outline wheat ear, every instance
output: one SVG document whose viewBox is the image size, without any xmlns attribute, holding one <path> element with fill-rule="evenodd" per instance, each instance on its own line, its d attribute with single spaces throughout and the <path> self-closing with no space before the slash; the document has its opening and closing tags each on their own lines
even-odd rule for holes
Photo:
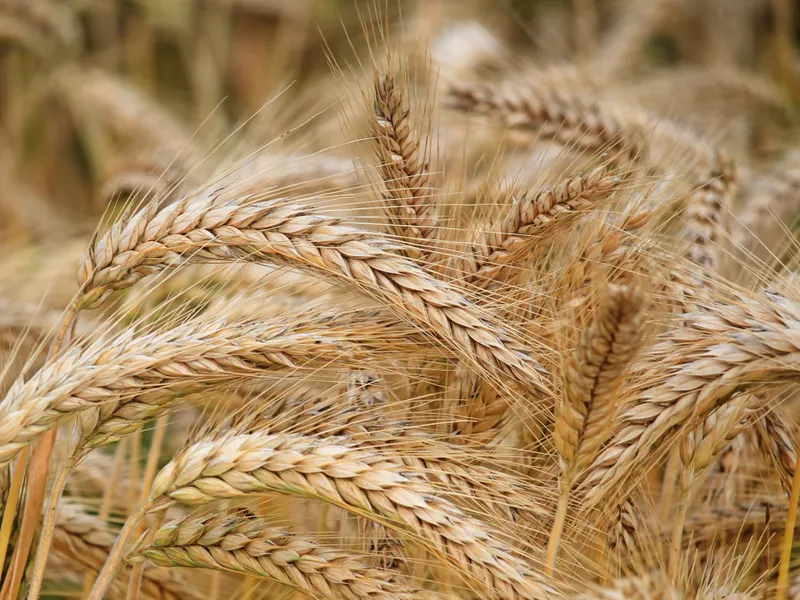
<svg viewBox="0 0 800 600">
<path fill-rule="evenodd" d="M 188 198 L 160 210 L 154 202 L 124 223 L 119 223 L 92 245 L 83 260 L 79 277 L 85 292 L 80 305 L 88 308 L 98 304 L 114 290 L 128 287 L 143 277 L 172 265 L 187 262 L 230 262 L 236 260 L 298 266 L 341 280 L 367 293 L 440 339 L 461 357 L 487 370 L 500 380 L 510 375 L 528 389 L 546 390 L 537 364 L 526 349 L 512 341 L 502 330 L 479 315 L 477 309 L 457 289 L 433 277 L 412 262 L 386 250 L 391 245 L 364 231 L 340 224 L 342 219 L 317 214 L 301 206 L 289 205 L 282 201 L 218 204 L 213 191 L 208 198 L 192 201 Z"/>
<path fill-rule="evenodd" d="M 758 447 L 768 464 L 772 465 L 779 476 L 781 483 L 788 496 L 791 490 L 791 483 L 794 477 L 794 471 L 798 453 L 797 451 L 798 429 L 791 419 L 780 406 L 767 410 L 762 418 L 757 422 L 756 431 L 756 438 Z"/>
<path fill-rule="evenodd" d="M 265 578 L 296 589 L 310 596 L 345 600 L 364 599 L 401 600 L 415 598 L 414 590 L 395 580 L 391 573 L 366 566 L 352 553 L 339 549 L 322 546 L 307 537 L 270 527 L 266 521 L 241 512 L 199 517 L 193 516 L 168 524 L 157 531 L 152 545 L 142 551 L 144 555 L 158 565 L 166 567 L 189 567 L 222 570 Z"/>
<path fill-rule="evenodd" d="M 645 388 L 638 392 L 639 402 L 622 412 L 614 435 L 605 449 L 593 463 L 581 485 L 586 491 L 587 507 L 598 506 L 601 501 L 618 496 L 623 484 L 646 468 L 648 451 L 657 446 L 668 447 L 678 434 L 680 428 L 690 429 L 698 425 L 735 393 L 761 383 L 791 380 L 797 376 L 800 347 L 796 344 L 800 327 L 800 309 L 795 302 L 769 292 L 765 302 L 743 299 L 738 305 L 720 301 L 703 307 L 701 311 L 682 316 L 684 325 L 665 334 L 664 340 L 653 347 L 646 362 L 659 384 L 654 386 L 652 378 L 646 378 Z"/>
<path fill-rule="evenodd" d="M 779 250 L 780 242 L 785 241 L 786 233 L 784 227 L 796 217 L 800 203 L 800 151 L 794 150 L 786 156 L 770 175 L 764 177 L 754 185 L 754 191 L 746 197 L 744 207 L 738 219 L 738 225 L 734 231 L 737 245 L 763 259 L 771 258 L 771 253 Z"/>
<path fill-rule="evenodd" d="M 237 498 L 252 494 L 275 492 L 316 498 L 405 533 L 463 574 L 467 583 L 480 588 L 491 598 L 550 598 L 556 593 L 534 572 L 512 557 L 508 548 L 494 539 L 482 524 L 465 516 L 453 505 L 441 499 L 424 479 L 411 473 L 401 460 L 384 456 L 373 449 L 359 448 L 340 441 L 281 434 L 254 433 L 207 439 L 190 446 L 177 458 L 163 468 L 156 478 L 152 489 L 153 499 L 166 498 L 189 504 L 202 504 L 221 498 Z"/>
<path fill-rule="evenodd" d="M 324 366 L 343 358 L 367 360 L 382 348 L 389 350 L 404 346 L 407 353 L 419 351 L 422 339 L 405 345 L 396 328 L 371 311 L 351 314 L 307 314 L 307 322 L 280 319 L 272 322 L 259 320 L 228 323 L 223 319 L 208 321 L 201 318 L 166 331 L 140 335 L 129 329 L 112 340 L 99 340 L 86 348 L 74 347 L 28 380 L 15 382 L 0 406 L 0 463 L 7 463 L 22 449 L 59 421 L 79 413 L 83 448 L 90 448 L 114 441 L 140 427 L 145 422 L 164 413 L 181 394 L 202 389 L 202 385 L 216 385 L 276 370 L 280 371 L 306 366 Z M 358 349 L 360 341 L 366 345 Z"/>
<path fill-rule="evenodd" d="M 728 447 L 731 441 L 744 431 L 748 421 L 750 398 L 746 395 L 740 395 L 716 410 L 694 431 L 688 433 L 680 443 L 679 452 L 682 468 L 679 477 L 680 496 L 674 522 L 668 567 L 668 574 L 672 580 L 676 580 L 678 570 L 683 529 L 692 488 L 697 477 L 710 467 L 717 456 Z"/>
<path fill-rule="evenodd" d="M 429 243 L 437 238 L 437 223 L 433 191 L 431 187 L 425 152 L 404 101 L 403 89 L 397 84 L 393 75 L 377 73 L 375 79 L 375 113 L 373 123 L 374 134 L 377 141 L 381 172 L 385 188 L 384 197 L 393 232 L 400 240 L 410 244 L 404 253 L 414 259 L 425 258 L 430 252 Z"/>
<path fill-rule="evenodd" d="M 496 279 L 538 241 L 540 234 L 555 235 L 555 224 L 569 224 L 586 209 L 594 207 L 609 196 L 617 187 L 622 179 L 604 167 L 599 167 L 585 174 L 570 176 L 551 188 L 545 187 L 528 196 L 514 199 L 506 215 L 488 227 L 486 231 L 477 232 L 465 255 L 458 258 L 458 275 L 466 280 L 482 287 Z"/>
<path fill-rule="evenodd" d="M 80 571 L 100 571 L 115 540 L 115 536 L 105 521 L 85 512 L 80 505 L 70 502 L 64 502 L 59 509 L 59 515 L 53 538 L 53 552 L 67 560 L 73 569 Z M 202 596 L 194 592 L 174 570 L 160 569 L 145 569 L 141 591 L 143 597 L 161 600 L 199 600 Z M 122 580 L 114 583 L 114 596 L 124 596 L 128 581 Z"/>
<path fill-rule="evenodd" d="M 461 110 L 498 119 L 510 127 L 535 130 L 543 137 L 574 146 L 588 152 L 612 152 L 616 161 L 625 161 L 637 156 L 644 148 L 644 130 L 637 125 L 625 123 L 609 111 L 598 106 L 585 104 L 577 98 L 529 86 L 522 91 L 517 87 L 509 85 L 499 88 L 495 85 L 458 83 L 451 85 L 447 95 L 450 105 Z"/>
<path fill-rule="evenodd" d="M 644 296 L 637 287 L 607 285 L 590 325 L 585 329 L 581 340 L 564 367 L 563 398 L 557 405 L 555 421 L 554 442 L 559 454 L 560 476 L 560 497 L 547 552 L 547 573 L 552 574 L 567 512 L 570 492 L 575 479 L 594 459 L 609 435 L 618 404 L 618 391 L 628 367 L 638 350 L 642 339 Z"/>
</svg>

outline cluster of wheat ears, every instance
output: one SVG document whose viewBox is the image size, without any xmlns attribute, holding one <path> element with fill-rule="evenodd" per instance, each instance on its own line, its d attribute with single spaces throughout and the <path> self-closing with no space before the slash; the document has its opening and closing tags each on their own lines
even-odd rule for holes
<svg viewBox="0 0 800 600">
<path fill-rule="evenodd" d="M 800 211 L 800 153 L 779 140 L 792 126 L 797 90 L 790 2 L 759 2 L 635 0 L 609 13 L 607 1 L 579 0 L 548 11 L 568 15 L 578 50 L 546 64 L 512 52 L 498 34 L 424 1 L 406 13 L 370 4 L 344 42 L 291 45 L 300 23 L 316 14 L 295 12 L 274 36 L 292 52 L 321 53 L 331 75 L 300 78 L 306 97 L 286 81 L 265 95 L 239 81 L 240 122 L 207 90 L 229 91 L 226 66 L 213 66 L 220 36 L 231 50 L 234 15 L 260 3 L 199 2 L 206 26 L 186 70 L 195 113 L 179 115 L 102 62 L 102 32 L 129 18 L 125 50 L 141 59 L 156 35 L 114 3 L 0 0 L 3 128 L 0 132 L 0 213 L 4 240 L 0 271 L 0 598 L 59 596 L 209 600 L 240 598 L 410 599 L 415 598 L 800 599 L 800 569 L 795 538 L 800 489 L 797 383 L 800 379 L 800 297 L 795 276 L 800 254 L 791 222 Z M 689 48 L 684 24 L 705 24 L 700 65 L 648 66 L 653 38 L 675 38 Z M 743 32 L 767 4 L 774 19 L 766 34 L 778 65 L 752 74 L 741 67 Z M 60 211 L 45 199 L 45 181 L 53 194 L 91 190 L 93 200 Z M 278 117 L 304 102 L 307 118 Z M 63 165 L 93 175 L 79 185 Z M 258 48 L 259 39 L 239 20 L 239 32 Z M 249 114 L 245 96 L 264 106 Z"/>
</svg>

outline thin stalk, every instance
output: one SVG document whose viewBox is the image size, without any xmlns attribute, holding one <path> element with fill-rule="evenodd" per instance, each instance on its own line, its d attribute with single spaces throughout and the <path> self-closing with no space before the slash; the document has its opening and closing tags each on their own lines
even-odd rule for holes
<svg viewBox="0 0 800 600">
<path fill-rule="evenodd" d="M 130 464 L 130 479 L 132 484 L 129 490 L 129 512 L 132 512 L 139 503 L 139 498 L 141 494 L 136 494 L 136 484 L 140 481 L 141 459 L 141 429 L 137 429 L 131 436 L 131 443 L 129 460 Z"/>
<path fill-rule="evenodd" d="M 136 600 L 139 596 L 144 566 L 144 561 L 140 561 L 135 564 L 132 570 L 126 596 L 126 600 Z M 142 546 L 146 547 L 150 546 L 157 532 L 161 527 L 166 516 L 166 511 L 162 511 L 156 518 L 153 524 L 149 529 L 146 539 L 142 540 Z"/>
<path fill-rule="evenodd" d="M 74 449 L 65 464 L 60 468 L 51 490 L 45 510 L 45 516 L 34 562 L 34 568 L 31 577 L 27 596 L 29 600 L 38 600 L 43 580 L 49 551 L 52 543 L 52 539 L 55 528 L 58 504 L 69 474 L 76 463 L 77 449 Z"/>
<path fill-rule="evenodd" d="M 126 437 L 119 441 L 115 450 L 114 463 L 111 479 L 109 485 L 104 492 L 98 517 L 104 521 L 108 520 L 111 510 L 113 499 L 113 494 L 116 490 L 119 479 L 121 477 L 122 469 L 124 463 L 128 439 Z M 88 597 L 95 580 L 95 574 L 91 572 L 85 576 L 83 591 L 81 596 L 84 600 Z"/>
<path fill-rule="evenodd" d="M 678 505 L 678 509 L 674 520 L 668 567 L 668 576 L 673 583 L 676 584 L 676 578 L 679 562 L 682 537 L 691 491 L 690 489 L 683 489 L 681 493 Z"/>
<path fill-rule="evenodd" d="M 784 535 L 781 551 L 777 586 L 775 600 L 786 600 L 789 580 L 789 574 L 791 554 L 795 527 L 797 516 L 798 503 L 800 500 L 800 452 L 798 452 L 798 456 L 795 467 Z"/>
<path fill-rule="evenodd" d="M 140 492 L 138 504 L 143 504 L 149 495 L 153 480 L 155 476 L 161 451 L 161 447 L 166 433 L 167 416 L 160 416 L 156 421 L 156 427 L 149 451 L 145 471 L 144 478 Z M 126 596 L 127 600 L 135 600 L 138 596 L 143 570 L 143 562 L 139 562 L 134 567 L 132 571 Z M 143 521 L 140 521 L 134 531 L 133 537 L 137 539 L 141 532 Z M 151 528 L 151 535 L 154 535 L 159 526 L 156 524 L 155 528 Z M 164 513 L 158 516 L 163 520 Z"/>
<path fill-rule="evenodd" d="M 18 505 L 25 473 L 25 468 L 29 453 L 29 449 L 25 448 L 16 461 L 14 465 L 13 474 L 2 522 L 0 525 L 0 570 L 5 563 L 5 559 Z"/>
<path fill-rule="evenodd" d="M 662 495 L 659 503 L 658 512 L 659 520 L 663 521 L 666 520 L 672 507 L 678 477 L 678 473 L 681 466 L 679 447 L 671 449 L 665 469 L 662 487 Z"/>
<path fill-rule="evenodd" d="M 123 556 L 126 545 L 137 528 L 139 523 L 147 513 L 155 508 L 152 501 L 139 506 L 128 518 L 119 533 L 102 569 L 99 574 L 87 600 L 102 600 L 123 563 Z"/>
<path fill-rule="evenodd" d="M 20 587 L 44 501 L 51 455 L 55 444 L 57 429 L 55 427 L 44 435 L 34 447 L 29 467 L 28 485 L 23 509 L 21 526 L 17 545 L 14 551 L 11 565 L 5 579 L 0 598 L 11 600 L 19 596 Z M 65 314 L 48 353 L 48 363 L 58 355 L 76 320 L 78 312 L 77 304 L 73 303 Z"/>
<path fill-rule="evenodd" d="M 570 493 L 569 487 L 565 486 L 560 496 L 553 526 L 547 548 L 547 556 L 545 570 L 546 576 L 552 576 L 553 571 L 556 560 L 567 512 Z"/>
</svg>

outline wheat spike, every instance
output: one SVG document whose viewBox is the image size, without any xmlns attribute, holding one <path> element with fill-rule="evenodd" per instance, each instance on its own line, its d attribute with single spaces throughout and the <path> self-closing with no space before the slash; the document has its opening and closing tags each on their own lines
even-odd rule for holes
<svg viewBox="0 0 800 600">
<path fill-rule="evenodd" d="M 647 451 L 655 446 L 666 447 L 676 438 L 678 428 L 693 427 L 709 416 L 716 407 L 723 405 L 735 393 L 763 382 L 789 380 L 796 376 L 800 352 L 796 342 L 797 332 L 800 328 L 800 311 L 795 303 L 771 292 L 762 303 L 746 299 L 733 304 L 720 301 L 706 306 L 700 312 L 684 315 L 684 326 L 666 333 L 664 341 L 654 346 L 647 361 L 662 374 L 657 376 L 658 386 L 648 385 L 638 396 L 640 401 L 622 413 L 614 435 L 606 448 L 594 462 L 582 484 L 588 504 L 594 506 L 609 494 L 614 495 L 619 486 L 637 471 L 647 467 Z"/>
<path fill-rule="evenodd" d="M 137 336 L 131 328 L 113 340 L 99 340 L 87 348 L 75 347 L 25 382 L 19 380 L 11 388 L 0 406 L 0 462 L 8 462 L 23 448 L 59 421 L 79 413 L 83 447 L 89 448 L 114 441 L 140 427 L 143 423 L 164 413 L 181 394 L 201 389 L 203 385 L 218 385 L 274 370 L 283 371 L 304 366 L 324 366 L 343 357 L 369 359 L 378 348 L 399 348 L 403 345 L 393 329 L 375 313 L 367 311 L 361 315 L 307 314 L 308 322 L 296 321 L 288 326 L 284 318 L 273 322 L 259 320 L 228 323 L 223 319 L 211 320 L 201 319 L 166 331 Z M 413 342 L 404 349 L 413 353 L 422 347 Z M 358 351 L 358 338 L 369 345 Z"/>
<path fill-rule="evenodd" d="M 490 282 L 497 279 L 509 267 L 513 268 L 516 261 L 539 240 L 540 235 L 556 235 L 556 224 L 569 224 L 586 209 L 594 208 L 614 191 L 621 181 L 614 171 L 609 171 L 603 167 L 598 167 L 585 174 L 568 177 L 552 188 L 545 187 L 528 196 L 514 199 L 507 215 L 489 226 L 487 230 L 477 232 L 465 255 L 458 259 L 458 275 L 468 281 L 484 287 Z"/>
<path fill-rule="evenodd" d="M 255 518 L 251 515 L 223 513 L 215 516 L 190 517 L 167 524 L 156 532 L 153 544 L 142 553 L 153 562 L 164 567 L 176 566 L 224 570 L 268 579 L 291 587 L 310 596 L 348 600 L 359 599 L 403 600 L 416 597 L 414 591 L 394 578 L 392 574 L 366 566 L 352 553 L 339 549 L 322 546 L 307 537 L 271 527 L 262 519 Z"/>
<path fill-rule="evenodd" d="M 401 240 L 411 245 L 403 251 L 411 258 L 418 259 L 427 256 L 430 252 L 429 243 L 437 238 L 437 220 L 435 214 L 434 194 L 430 182 L 425 151 L 421 146 L 418 135 L 410 118 L 409 109 L 405 106 L 403 89 L 396 83 L 394 75 L 377 73 L 375 79 L 375 115 L 373 127 L 379 150 L 380 168 L 385 188 L 385 203 L 392 226 L 392 232 Z"/>
<path fill-rule="evenodd" d="M 798 428 L 780 406 L 766 411 L 763 417 L 757 422 L 756 430 L 756 438 L 759 449 L 769 465 L 777 472 L 784 490 L 789 495 L 797 461 L 797 450 Z"/>
<path fill-rule="evenodd" d="M 144 276 L 183 262 L 229 262 L 240 260 L 299 266 L 343 281 L 369 294 L 439 338 L 461 356 L 498 377 L 510 375 L 528 389 L 546 390 L 538 365 L 527 350 L 509 338 L 503 330 L 487 322 L 458 290 L 429 274 L 408 260 L 388 251 L 390 244 L 364 231 L 341 224 L 341 219 L 317 214 L 304 207 L 280 201 L 220 204 L 211 190 L 205 199 L 186 198 L 159 211 L 156 203 L 151 203 L 126 222 L 117 224 L 105 235 L 95 242 L 84 257 L 79 274 L 84 294 L 78 305 L 84 308 L 96 306 L 116 289 L 128 287 Z"/>
<path fill-rule="evenodd" d="M 234 498 L 271 491 L 317 498 L 378 521 L 390 528 L 404 532 L 430 549 L 464 575 L 467 584 L 478 586 L 492 598 L 546 598 L 555 593 L 536 573 L 522 564 L 478 522 L 463 516 L 456 507 L 440 499 L 422 478 L 413 474 L 400 460 L 390 458 L 372 449 L 361 449 L 347 444 L 346 440 L 329 440 L 283 434 L 252 433 L 202 441 L 190 446 L 176 459 L 163 468 L 154 481 L 151 495 L 155 499 L 164 496 L 183 503 L 202 504 L 221 498 Z"/>
</svg>

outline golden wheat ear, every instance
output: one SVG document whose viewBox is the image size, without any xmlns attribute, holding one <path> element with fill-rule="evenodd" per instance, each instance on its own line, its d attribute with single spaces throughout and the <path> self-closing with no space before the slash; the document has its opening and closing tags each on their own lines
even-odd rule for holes
<svg viewBox="0 0 800 600">
<path fill-rule="evenodd" d="M 431 242 L 435 242 L 438 237 L 436 210 L 436 196 L 431 184 L 431 178 L 428 168 L 428 147 L 423 144 L 412 120 L 403 87 L 397 82 L 392 72 L 375 74 L 373 131 L 376 140 L 379 168 L 384 184 L 384 203 L 391 225 L 392 233 L 410 246 L 403 252 L 412 259 L 426 258 L 431 252 Z"/>
<path fill-rule="evenodd" d="M 341 549 L 322 545 L 307 536 L 269 526 L 266 521 L 242 510 L 225 512 L 211 516 L 192 516 L 167 524 L 156 532 L 152 545 L 141 550 L 143 556 L 162 567 L 186 567 L 212 569 L 244 574 L 274 581 L 298 590 L 310 596 L 337 599 L 408 600 L 417 597 L 417 592 L 397 575 L 365 565 L 357 554 Z"/>
<path fill-rule="evenodd" d="M 574 482 L 594 460 L 610 434 L 619 403 L 618 392 L 630 364 L 638 351 L 642 339 L 644 319 L 644 295 L 638 287 L 609 285 L 602 291 L 598 308 L 575 350 L 564 365 L 563 385 L 564 395 L 556 407 L 554 444 L 558 452 L 560 469 L 560 498 L 548 547 L 547 571 L 552 574 L 566 517 L 571 489 Z"/>
</svg>

